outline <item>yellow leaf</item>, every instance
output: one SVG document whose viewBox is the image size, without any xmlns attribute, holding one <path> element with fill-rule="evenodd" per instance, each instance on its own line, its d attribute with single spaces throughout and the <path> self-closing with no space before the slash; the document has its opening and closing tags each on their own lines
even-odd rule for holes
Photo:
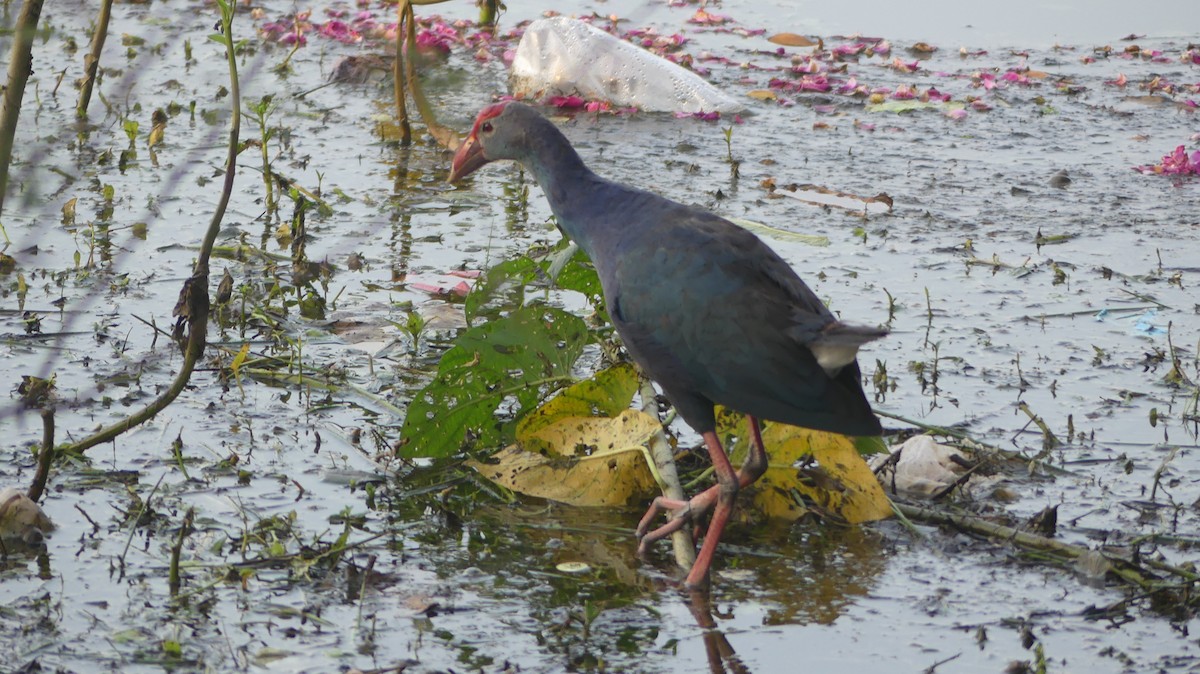
<svg viewBox="0 0 1200 674">
<path fill-rule="evenodd" d="M 876 438 L 857 438 L 775 423 L 763 423 L 763 441 L 770 459 L 767 473 L 755 483 L 752 493 L 752 506 L 769 517 L 795 519 L 803 515 L 807 508 L 800 497 L 826 512 L 835 514 L 851 524 L 887 518 L 892 515 L 891 505 L 874 474 L 859 452 L 859 445 L 874 449 L 880 443 Z M 719 416 L 720 432 L 735 434 L 740 438 L 749 438 L 744 417 L 721 409 Z M 740 458 L 746 454 L 747 442 L 739 440 L 734 452 Z"/>
<path fill-rule="evenodd" d="M 165 135 L 165 125 L 156 125 L 153 126 L 148 139 L 148 146 L 152 148 L 162 143 Z"/>
<path fill-rule="evenodd" d="M 244 363 L 249 353 L 250 344 L 248 342 L 243 344 L 243 345 L 232 361 L 231 366 L 235 379 L 238 379 L 240 368 Z"/>
<path fill-rule="evenodd" d="M 816 46 L 818 43 L 802 35 L 791 33 L 778 33 L 767 38 L 770 42 L 784 46 L 803 47 Z"/>
<path fill-rule="evenodd" d="M 615 416 L 628 407 L 638 387 L 637 371 L 630 364 L 618 364 L 599 372 L 594 376 L 579 382 L 565 389 L 519 422 L 516 433 L 518 442 L 525 442 L 538 431 L 565 417 Z"/>
<path fill-rule="evenodd" d="M 767 89 L 768 90 L 759 89 L 757 90 L 752 90 L 748 92 L 748 96 L 757 100 L 772 101 L 777 100 L 777 95 L 774 91 Z"/>
<path fill-rule="evenodd" d="M 655 492 L 657 487 L 648 465 L 642 445 L 662 427 L 657 419 L 639 410 L 628 409 L 616 417 L 564 417 L 531 433 L 522 444 L 511 446 L 494 455 L 489 463 L 474 461 L 467 462 L 486 478 L 519 493 L 581 506 L 619 506 L 643 501 Z"/>
</svg>

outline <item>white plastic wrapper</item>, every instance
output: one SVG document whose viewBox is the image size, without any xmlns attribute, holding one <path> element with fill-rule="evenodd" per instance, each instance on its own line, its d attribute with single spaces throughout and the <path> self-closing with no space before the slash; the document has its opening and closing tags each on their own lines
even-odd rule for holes
<svg viewBox="0 0 1200 674">
<path fill-rule="evenodd" d="M 578 95 L 586 99 L 607 101 L 618 107 L 635 107 L 642 110 L 686 113 L 709 112 L 733 113 L 745 109 L 740 102 L 711 85 L 694 73 L 586 23 L 566 17 L 553 17 L 535 21 L 528 26 L 518 46 L 512 67 L 512 82 L 515 95 L 536 98 L 560 95 Z"/>
</svg>

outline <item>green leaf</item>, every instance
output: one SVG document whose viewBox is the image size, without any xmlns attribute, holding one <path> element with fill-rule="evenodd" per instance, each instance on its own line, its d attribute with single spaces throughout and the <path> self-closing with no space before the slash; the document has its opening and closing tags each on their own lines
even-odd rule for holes
<svg viewBox="0 0 1200 674">
<path fill-rule="evenodd" d="M 523 303 L 525 286 L 537 277 L 538 271 L 537 262 L 526 256 L 522 256 L 504 262 L 487 270 L 464 300 L 464 312 L 468 325 L 472 324 L 484 306 L 500 295 L 502 291 L 511 290 L 516 296 L 513 303 L 519 306 Z"/>
<path fill-rule="evenodd" d="M 856 450 L 862 456 L 871 456 L 877 454 L 886 454 L 890 453 L 890 449 L 882 436 L 860 436 L 852 438 Z"/>
<path fill-rule="evenodd" d="M 535 408 L 544 397 L 571 379 L 571 369 L 591 337 L 582 318 L 557 308 L 542 306 L 530 306 L 517 309 L 507 316 L 467 330 L 443 356 L 433 381 L 417 394 L 410 405 L 402 431 L 403 443 L 399 451 L 404 457 L 444 457 L 459 451 L 468 445 L 490 448 L 502 446 L 512 440 L 514 420 Z M 495 414 L 502 404 L 507 420 L 498 419 Z"/>
<path fill-rule="evenodd" d="M 574 291 L 583 294 L 593 306 L 599 308 L 603 307 L 603 292 L 597 272 L 587 257 L 582 251 L 578 251 L 562 267 L 554 278 L 555 286 L 561 289 Z M 546 268 L 549 274 L 549 260 Z"/>
</svg>

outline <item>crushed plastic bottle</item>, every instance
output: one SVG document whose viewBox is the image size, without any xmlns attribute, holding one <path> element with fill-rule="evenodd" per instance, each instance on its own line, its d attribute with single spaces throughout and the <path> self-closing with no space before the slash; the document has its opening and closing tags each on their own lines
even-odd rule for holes
<svg viewBox="0 0 1200 674">
<path fill-rule="evenodd" d="M 710 84 L 694 73 L 584 22 L 562 16 L 536 20 L 528 26 L 518 46 L 512 66 L 512 82 L 515 95 L 536 98 L 561 95 L 578 95 L 586 99 L 607 101 L 617 107 L 635 107 L 641 110 L 690 113 L 709 112 L 733 113 L 745 109 L 743 104 Z"/>
</svg>

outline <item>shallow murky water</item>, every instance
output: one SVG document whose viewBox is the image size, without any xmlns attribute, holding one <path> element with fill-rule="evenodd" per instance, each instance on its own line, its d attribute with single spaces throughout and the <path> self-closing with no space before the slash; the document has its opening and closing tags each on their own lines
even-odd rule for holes
<svg viewBox="0 0 1200 674">
<path fill-rule="evenodd" d="M 377 51 L 314 37 L 290 59 L 285 48 L 262 46 L 252 27 L 293 10 L 286 2 L 264 4 L 265 18 L 238 15 L 236 30 L 249 41 L 240 61 L 245 105 L 276 97 L 268 123 L 281 129 L 269 146 L 276 171 L 311 191 L 319 187 L 332 212 L 308 215 L 307 257 L 330 260 L 326 318 L 302 319 L 295 303 L 282 323 L 286 342 L 262 320 L 211 329 L 210 362 L 176 403 L 146 425 L 55 469 L 45 507 L 58 526 L 43 556 L 11 556 L 0 566 L 0 670 L 702 671 L 715 658 L 729 671 L 1002 672 L 1012 661 L 1035 661 L 1031 634 L 1052 671 L 1194 671 L 1198 649 L 1191 615 L 1163 614 L 1149 594 L 1101 616 L 1094 607 L 1118 606 L 1126 592 L 1118 586 L 1091 587 L 1069 569 L 1034 563 L 1009 547 L 923 527 L 921 539 L 891 523 L 848 530 L 804 524 L 733 526 L 718 556 L 713 629 L 701 629 L 675 578 L 667 550 L 636 560 L 631 532 L 639 512 L 577 509 L 534 502 L 513 506 L 461 497 L 471 478 L 454 470 L 427 481 L 382 473 L 375 459 L 387 454 L 402 418 L 395 414 L 426 376 L 459 321 L 455 306 L 413 289 L 454 269 L 480 269 L 558 236 L 538 190 L 515 167 L 489 167 L 464 187 L 444 183 L 449 156 L 425 142 L 401 149 L 379 131 L 390 113 L 390 90 L 375 85 L 336 85 L 299 95 L 322 83 L 342 56 Z M 890 39 L 902 63 L 918 59 L 906 49 L 920 39 L 940 48 L 907 74 L 880 55 L 846 63 L 864 85 L 932 87 L 991 107 L 958 119 L 930 110 L 871 112 L 862 101 L 831 93 L 779 93 L 794 105 L 751 101 L 744 123 L 733 126 L 731 154 L 742 162 L 732 179 L 722 130 L 729 120 L 713 123 L 664 115 L 577 116 L 563 126 L 599 172 L 728 214 L 830 239 L 827 248 L 771 241 L 844 317 L 865 323 L 888 323 L 895 332 L 861 359 L 867 372 L 885 368 L 893 384 L 877 407 L 883 412 L 933 425 L 964 424 L 978 440 L 1036 455 L 1043 436 L 1017 405 L 1024 401 L 1066 443 L 1050 455 L 1068 473 L 1015 482 L 1017 500 L 993 508 L 1022 518 L 1057 503 L 1061 539 L 1092 546 L 1164 534 L 1163 544 L 1143 543 L 1144 554 L 1183 564 L 1197 538 L 1195 385 L 1170 386 L 1170 344 L 1191 381 L 1200 377 L 1200 183 L 1131 171 L 1182 145 L 1197 148 L 1200 66 L 1180 62 L 1187 44 L 1200 42 L 1200 12 L 1187 2 L 1154 3 L 1123 17 L 1117 7 L 1012 5 L 973 15 L 961 3 L 917 8 L 884 4 L 854 13 L 835 5 L 761 4 L 710 8 L 733 17 L 735 27 L 822 35 L 828 44 L 849 31 Z M 73 122 L 74 92 L 93 8 L 72 3 L 47 6 L 3 221 L 17 270 L 0 278 L 1 369 L 13 395 L 0 411 L 5 437 L 3 485 L 26 485 L 42 423 L 15 393 L 22 375 L 55 376 L 58 440 L 78 439 L 158 395 L 180 365 L 165 329 L 219 192 L 228 118 L 221 47 L 207 40 L 216 13 L 200 3 L 117 4 L 100 88 L 87 126 Z M 688 53 L 730 60 L 702 62 L 720 86 L 743 97 L 792 65 L 761 37 L 686 24 L 696 9 L 624 2 L 555 9 L 627 16 L 631 24 L 686 32 Z M 219 245 L 244 240 L 284 256 L 283 272 L 262 261 L 217 260 L 214 278 L 227 266 L 250 302 L 271 288 L 277 273 L 290 273 L 287 248 L 265 215 L 261 160 L 256 147 L 242 153 L 237 185 Z M 503 70 L 457 51 L 428 69 L 439 119 L 461 129 L 503 87 Z M 255 352 L 290 358 L 318 372 L 345 371 L 357 390 L 217 378 L 247 339 Z M 891 213 L 868 219 L 789 198 L 788 183 L 813 184 L 865 196 L 885 192 L 896 201 Z M 168 555 L 187 510 L 196 509 L 195 532 L 186 538 L 184 595 L 173 600 L 167 590 Z M 163 144 L 152 159 L 146 147 L 152 110 L 172 109 Z M 403 325 L 410 306 L 434 322 L 415 346 Z M 1045 72 L 985 88 L 978 73 Z M 588 561 L 594 572 L 570 577 L 555 568 L 562 561 Z M 1131 43 L 1168 59 L 1124 58 Z M 127 119 L 140 123 L 124 167 Z M 338 537 L 354 545 L 338 558 L 327 552 Z M 537 16 L 514 6 L 504 25 Z M 64 223 L 63 204 L 74 197 L 74 223 Z M 442 13 L 470 17 L 466 2 Z"/>
</svg>

